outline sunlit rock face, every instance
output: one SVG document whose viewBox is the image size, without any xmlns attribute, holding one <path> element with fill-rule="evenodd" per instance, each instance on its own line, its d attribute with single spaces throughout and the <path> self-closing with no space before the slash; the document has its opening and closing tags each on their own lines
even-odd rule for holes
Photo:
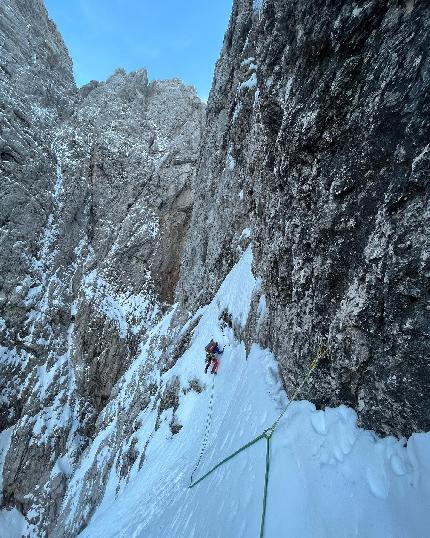
<svg viewBox="0 0 430 538">
<path fill-rule="evenodd" d="M 308 372 L 310 360 L 320 341 L 326 342 L 330 351 L 301 395 L 322 406 L 346 403 L 358 411 L 361 424 L 376 431 L 400 435 L 430 428 L 429 414 L 430 352 L 429 264 L 430 64 L 425 52 L 429 47 L 430 9 L 424 2 L 371 1 L 362 6 L 352 1 L 314 2 L 275 0 L 236 0 L 208 104 L 207 123 L 195 186 L 195 201 L 177 297 L 191 308 L 209 300 L 232 265 L 251 240 L 254 251 L 254 270 L 262 279 L 261 296 L 255 299 L 254 319 L 249 323 L 249 336 L 258 326 L 260 343 L 273 349 L 279 358 L 286 387 L 291 394 Z"/>
<path fill-rule="evenodd" d="M 95 434 L 97 417 L 109 399 L 116 381 L 129 365 L 147 331 L 172 300 L 178 277 L 183 243 L 193 204 L 191 188 L 204 118 L 204 106 L 192 88 L 175 79 L 149 82 L 145 69 L 128 74 L 119 69 L 104 83 L 93 82 L 78 91 L 73 80 L 71 60 L 60 36 L 40 0 L 6 0 L 0 4 L 0 170 L 1 174 L 0 271 L 0 431 L 14 427 L 3 473 L 3 505 L 18 507 L 40 529 L 49 529 L 55 519 L 73 465 Z"/>
</svg>

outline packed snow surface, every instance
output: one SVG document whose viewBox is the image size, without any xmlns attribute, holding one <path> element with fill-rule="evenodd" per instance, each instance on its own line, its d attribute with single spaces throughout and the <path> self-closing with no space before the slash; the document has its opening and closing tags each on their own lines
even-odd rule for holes
<svg viewBox="0 0 430 538">
<path fill-rule="evenodd" d="M 181 390 L 176 420 L 184 427 L 174 436 L 169 427 L 171 410 L 165 411 L 160 427 L 154 432 L 155 412 L 148 407 L 141 415 L 142 426 L 135 434 L 138 448 L 147 445 L 144 463 L 140 470 L 135 464 L 125 486 L 112 468 L 104 498 L 80 538 L 113 537 L 142 538 L 171 536 L 176 538 L 253 537 L 259 535 L 265 467 L 265 441 L 260 441 L 225 464 L 190 490 L 190 476 L 200 453 L 211 393 L 212 377 L 204 374 L 204 346 L 214 337 L 224 349 L 214 387 L 214 410 L 209 427 L 209 442 L 194 478 L 201 476 L 228 455 L 258 435 L 275 420 L 288 402 L 281 385 L 276 361 L 271 353 L 255 345 L 247 352 L 243 343 L 235 338 L 233 329 L 220 322 L 221 314 L 227 309 L 237 331 L 246 324 L 252 300 L 260 286 L 252 273 L 252 252 L 249 247 L 222 285 L 212 302 L 195 316 L 198 321 L 189 347 L 171 370 L 162 375 L 167 383 L 179 377 L 181 387 L 189 386 L 190 381 L 197 380 L 206 388 L 201 393 Z M 403 538 L 429 536 L 430 522 L 430 434 L 414 434 L 407 442 L 389 437 L 381 440 L 374 433 L 357 428 L 355 411 L 343 406 L 322 411 L 307 401 L 299 401 L 291 404 L 272 437 L 265 537 L 390 537 Z M 99 435 L 73 479 L 76 493 L 84 485 L 85 471 L 96 456 L 101 440 L 112 434 L 116 424 L 114 419 Z M 127 387 L 141 363 L 147 359 L 145 348 L 126 376 L 115 404 L 127 410 Z M 172 312 L 153 330 L 166 334 Z M 260 309 L 264 310 L 266 301 L 263 297 Z"/>
<path fill-rule="evenodd" d="M 253 300 L 257 300 L 257 331 L 266 313 L 266 298 L 261 292 L 261 283 L 252 273 L 252 250 L 249 246 L 221 286 L 211 303 L 197 312 L 179 332 L 179 337 L 195 325 L 188 347 L 172 368 L 162 374 L 157 366 L 165 337 L 173 331 L 174 307 L 152 328 L 137 357 L 115 388 L 115 396 L 100 416 L 98 433 L 75 469 L 66 456 L 58 459 L 56 470 L 70 478 L 62 509 L 66 517 L 66 535 L 75 536 L 92 506 L 93 492 L 102 489 L 101 501 L 80 538 L 162 538 L 246 538 L 259 536 L 262 509 L 266 448 L 264 439 L 259 441 L 220 467 L 193 488 L 189 488 L 191 474 L 199 458 L 205 433 L 208 441 L 193 480 L 198 479 L 219 462 L 271 426 L 289 402 L 280 380 L 277 363 L 271 352 L 254 345 L 248 351 L 238 335 L 246 326 Z M 355 411 L 344 406 L 317 411 L 308 401 L 297 401 L 290 405 L 273 435 L 271 445 L 265 537 L 336 538 L 423 538 L 430 535 L 430 433 L 413 435 L 407 442 L 391 437 L 380 439 L 374 433 L 357 428 Z M 154 396 L 142 409 L 129 436 L 121 435 L 121 427 L 129 422 L 141 383 L 155 381 L 161 386 L 179 385 L 179 407 L 174 411 L 168 408 L 157 417 L 157 401 Z M 1 510 L 0 515 L 0 536 L 19 537 L 25 532 L 37 536 L 17 510 Z M 215 383 L 211 374 L 204 374 L 205 346 L 213 337 L 223 350 Z M 119 457 L 131 448 L 138 454 L 126 478 L 120 472 Z M 0 435 L 0 472 L 13 432 L 11 428 Z M 51 373 L 41 369 L 39 375 L 43 386 L 50 384 Z M 173 435 L 172 422 L 182 427 Z M 209 414 L 209 402 L 213 400 L 213 412 Z M 245 229 L 243 235 L 250 236 L 250 230 Z"/>
<path fill-rule="evenodd" d="M 20 538 L 25 535 L 26 532 L 28 532 L 27 522 L 20 512 L 16 509 L 12 509 L 10 510 L 0 510 L 0 537 L 5 538 Z"/>
</svg>

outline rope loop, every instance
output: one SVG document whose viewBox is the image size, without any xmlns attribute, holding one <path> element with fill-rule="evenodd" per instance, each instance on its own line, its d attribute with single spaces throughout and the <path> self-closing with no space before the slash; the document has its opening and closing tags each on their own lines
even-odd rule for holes
<svg viewBox="0 0 430 538">
<path fill-rule="evenodd" d="M 270 440 L 274 432 L 274 428 L 273 427 L 267 428 L 269 429 L 264 430 L 263 434 L 266 439 Z"/>
</svg>

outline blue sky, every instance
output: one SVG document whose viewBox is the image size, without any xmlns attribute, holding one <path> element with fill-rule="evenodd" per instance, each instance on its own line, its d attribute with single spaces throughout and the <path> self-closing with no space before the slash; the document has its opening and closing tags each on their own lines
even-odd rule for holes
<svg viewBox="0 0 430 538">
<path fill-rule="evenodd" d="M 83 85 L 92 79 L 105 80 L 119 66 L 129 71 L 146 66 L 150 79 L 161 79 L 178 77 L 188 84 L 194 85 L 202 98 L 207 99 L 211 85 L 215 62 L 219 55 L 230 15 L 232 0 L 45 0 L 45 4 L 51 17 L 57 25 L 66 43 L 74 64 L 74 69 L 77 85 Z"/>
</svg>

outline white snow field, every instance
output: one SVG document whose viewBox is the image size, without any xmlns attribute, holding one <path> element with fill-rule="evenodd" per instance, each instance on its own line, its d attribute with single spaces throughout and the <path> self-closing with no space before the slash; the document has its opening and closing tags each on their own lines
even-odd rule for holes
<svg viewBox="0 0 430 538">
<path fill-rule="evenodd" d="M 260 532 L 266 451 L 265 440 L 260 441 L 219 468 L 193 488 L 189 490 L 190 476 L 200 453 L 210 397 L 212 377 L 204 374 L 204 346 L 213 337 L 225 348 L 214 387 L 213 415 L 207 448 L 194 479 L 200 477 L 217 463 L 271 425 L 288 401 L 279 381 L 277 364 L 271 353 L 256 346 L 247 354 L 243 343 L 234 340 L 232 329 L 220 329 L 219 316 L 226 308 L 237 326 L 245 326 L 253 295 L 260 285 L 251 273 L 252 252 L 249 248 L 224 282 L 212 302 L 198 313 L 201 318 L 193 334 L 191 345 L 173 368 L 164 374 L 166 381 L 179 377 L 184 388 L 192 379 L 199 379 L 207 388 L 200 394 L 193 391 L 182 394 L 176 416 L 183 428 L 173 437 L 168 425 L 172 411 L 166 411 L 160 428 L 153 434 L 155 411 L 143 412 L 137 446 L 142 446 L 150 437 L 143 468 L 134 467 L 128 483 L 116 494 L 119 478 L 113 469 L 104 499 L 80 538 L 128 537 L 221 538 L 258 537 Z M 265 536 L 303 538 L 331 537 L 405 538 L 430 536 L 430 433 L 413 435 L 407 442 L 389 437 L 381 440 L 371 432 L 357 428 L 355 412 L 345 406 L 318 412 L 310 402 L 293 402 L 272 437 Z M 155 331 L 166 331 L 168 317 Z M 118 398 L 123 399 L 128 390 L 121 389 Z M 145 348 L 138 360 L 145 361 Z M 127 401 L 117 401 L 118 405 L 127 406 Z"/>
<path fill-rule="evenodd" d="M 109 403 L 100 420 L 100 431 L 73 473 L 63 506 L 68 518 L 68 535 L 75 536 L 86 499 L 91 498 L 94 481 L 108 469 L 109 477 L 103 499 L 79 538 L 252 538 L 260 535 L 265 470 L 266 442 L 261 440 L 220 467 L 193 488 L 189 488 L 191 474 L 199 457 L 205 432 L 213 377 L 204 373 L 205 346 L 212 337 L 224 348 L 214 386 L 213 411 L 206 450 L 194 477 L 198 479 L 221 460 L 261 433 L 274 422 L 289 401 L 280 383 L 276 360 L 270 352 L 254 345 L 248 354 L 243 343 L 234 338 L 233 330 L 220 322 L 222 312 L 229 311 L 237 332 L 246 324 L 252 300 L 259 291 L 259 282 L 252 274 L 252 250 L 248 248 L 226 279 L 211 303 L 198 311 L 183 329 L 184 333 L 193 321 L 197 321 L 189 347 L 170 370 L 161 375 L 155 362 L 150 366 L 150 352 L 154 357 L 154 342 L 167 333 L 174 313 L 173 308 L 153 330 L 137 358 L 117 385 L 115 399 Z M 430 536 L 430 433 L 413 435 L 407 442 L 390 437 L 381 439 L 371 432 L 357 428 L 355 411 L 343 406 L 318 412 L 307 400 L 291 404 L 272 437 L 266 520 L 264 534 L 266 538 L 290 537 L 295 538 L 424 538 Z M 157 415 L 153 400 L 139 415 L 139 423 L 131 438 L 122 440 L 122 452 L 132 443 L 139 454 L 127 478 L 121 477 L 117 465 L 120 424 L 135 405 L 136 387 L 142 384 L 143 375 L 166 385 L 177 380 L 180 384 L 180 402 L 175 414 L 175 423 L 183 425 L 178 434 L 171 433 L 172 409 L 163 412 L 159 428 L 154 431 Z M 9 536 L 19 536 L 18 526 L 23 523 L 15 512 L 3 513 L 5 528 L 16 529 Z M 205 389 L 200 393 L 188 388 L 196 379 Z M 259 313 L 264 317 L 265 301 L 261 295 Z M 144 452 L 144 465 L 138 466 Z"/>
</svg>

